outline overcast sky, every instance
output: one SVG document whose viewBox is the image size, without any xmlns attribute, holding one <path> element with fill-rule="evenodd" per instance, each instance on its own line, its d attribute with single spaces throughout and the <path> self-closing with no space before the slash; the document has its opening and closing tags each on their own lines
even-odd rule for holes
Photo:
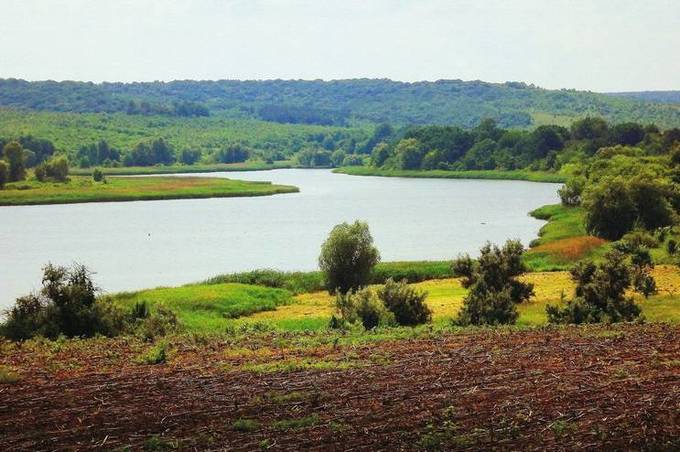
<svg viewBox="0 0 680 452">
<path fill-rule="evenodd" d="M 308 0 L 0 0 L 0 76 L 40 80 L 140 81 L 186 79 L 292 79 L 387 78 L 406 81 L 446 79 L 529 82 L 548 88 L 573 88 L 600 91 L 680 89 L 680 0 Z"/>
</svg>

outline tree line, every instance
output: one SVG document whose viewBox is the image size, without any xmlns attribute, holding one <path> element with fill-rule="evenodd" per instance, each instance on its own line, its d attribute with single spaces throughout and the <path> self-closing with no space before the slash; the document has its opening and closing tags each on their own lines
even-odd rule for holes
<svg viewBox="0 0 680 452">
<path fill-rule="evenodd" d="M 386 136 L 372 148 L 370 164 L 385 169 L 422 170 L 442 169 L 447 170 L 505 170 L 524 169 L 554 171 L 560 170 L 565 164 L 581 162 L 593 156 L 601 147 L 622 146 L 641 146 L 647 155 L 661 155 L 669 152 L 674 142 L 680 140 L 680 129 L 674 128 L 662 132 L 656 125 L 644 125 L 633 122 L 610 124 L 598 117 L 586 117 L 572 123 L 570 128 L 554 125 L 543 125 L 530 130 L 513 130 L 500 128 L 494 119 L 484 119 L 475 127 L 468 130 L 454 126 L 439 126 L 435 125 L 409 128 Z"/>
</svg>

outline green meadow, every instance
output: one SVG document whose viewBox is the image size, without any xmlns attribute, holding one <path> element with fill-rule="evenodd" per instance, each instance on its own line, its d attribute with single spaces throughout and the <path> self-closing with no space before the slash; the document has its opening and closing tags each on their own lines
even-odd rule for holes
<svg viewBox="0 0 680 452">
<path fill-rule="evenodd" d="M 176 177 L 108 178 L 102 182 L 95 182 L 91 177 L 73 176 L 66 182 L 41 182 L 34 180 L 10 183 L 0 192 L 0 205 L 24 205 L 127 201 L 200 198 L 260 196 L 295 192 L 299 191 L 296 187 L 284 185 L 275 185 L 268 182 L 255 182 L 216 178 L 194 177 Z"/>
</svg>

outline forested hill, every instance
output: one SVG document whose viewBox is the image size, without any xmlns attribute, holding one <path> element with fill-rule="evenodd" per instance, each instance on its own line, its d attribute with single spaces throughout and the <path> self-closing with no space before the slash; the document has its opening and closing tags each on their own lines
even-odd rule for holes
<svg viewBox="0 0 680 452">
<path fill-rule="evenodd" d="M 666 91 L 651 91 L 629 92 L 623 92 L 607 93 L 608 95 L 628 98 L 658 103 L 680 104 L 680 90 L 670 90 Z"/>
<path fill-rule="evenodd" d="M 264 81 L 184 81 L 137 83 L 42 82 L 30 82 L 14 79 L 0 79 L 0 106 L 64 112 L 122 112 L 135 115 L 204 116 L 217 114 L 235 118 L 253 118 L 276 122 L 333 125 L 345 125 L 360 122 L 403 124 L 444 124 L 473 127 L 483 118 L 493 118 L 503 127 L 524 127 L 549 123 L 567 124 L 577 117 L 601 116 L 613 122 L 634 121 L 644 123 L 653 122 L 662 127 L 673 127 L 680 124 L 680 106 L 574 90 L 548 90 L 516 82 L 499 84 L 476 81 L 446 80 L 410 83 L 379 79 L 360 79 L 329 81 L 276 80 Z"/>
</svg>

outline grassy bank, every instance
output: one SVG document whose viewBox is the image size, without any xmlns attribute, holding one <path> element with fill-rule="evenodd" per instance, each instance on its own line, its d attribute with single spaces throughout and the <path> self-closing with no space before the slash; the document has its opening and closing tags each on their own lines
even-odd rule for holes
<svg viewBox="0 0 680 452">
<path fill-rule="evenodd" d="M 540 171 L 512 170 L 513 171 L 490 170 L 459 171 L 439 170 L 391 170 L 372 167 L 356 166 L 351 167 L 344 167 L 335 169 L 334 172 L 344 174 L 360 176 L 406 177 L 419 178 L 439 178 L 462 179 L 516 180 L 558 183 L 565 182 L 567 177 L 563 175 L 555 173 Z"/>
<path fill-rule="evenodd" d="M 234 283 L 227 284 L 201 285 L 186 286 L 174 288 L 158 288 L 136 292 L 120 293 L 109 297 L 116 304 L 125 308 L 132 308 L 135 304 L 145 302 L 151 310 L 161 306 L 175 313 L 182 324 L 188 331 L 199 332 L 223 331 L 232 319 L 268 310 L 273 310 L 280 306 L 291 302 L 291 293 L 286 290 Z"/>
<path fill-rule="evenodd" d="M 279 169 L 292 167 L 291 161 L 279 161 L 269 164 L 262 161 L 250 161 L 246 162 L 229 164 L 206 164 L 157 166 L 143 167 L 99 167 L 103 174 L 108 175 L 139 175 L 162 174 L 193 173 L 224 172 L 237 171 L 253 171 Z M 92 174 L 94 168 L 71 168 L 70 173 L 74 175 L 83 175 L 88 176 Z"/>
<path fill-rule="evenodd" d="M 91 177 L 73 176 L 65 183 L 39 182 L 34 180 L 8 184 L 4 189 L 0 190 L 0 205 L 26 205 L 126 201 L 201 198 L 260 196 L 299 191 L 295 186 L 275 185 L 268 182 L 254 182 L 215 178 L 184 177 L 110 178 L 105 182 L 94 182 Z"/>
<path fill-rule="evenodd" d="M 334 310 L 334 297 L 321 290 L 293 295 L 289 290 L 236 283 L 213 283 L 196 284 L 173 288 L 160 288 L 131 293 L 113 294 L 110 299 L 124 308 L 132 308 L 136 302 L 146 301 L 152 308 L 161 305 L 175 312 L 188 332 L 219 333 L 235 328 L 282 331 L 326 330 Z M 529 302 L 518 305 L 520 316 L 516 325 L 530 327 L 546 325 L 547 321 L 545 310 L 546 304 L 562 304 L 562 296 L 571 297 L 574 290 L 574 284 L 568 271 L 555 272 L 536 272 L 523 275 L 523 280 L 534 284 L 536 295 Z M 652 271 L 659 288 L 658 294 L 647 299 L 633 293 L 646 319 L 652 321 L 680 323 L 680 275 L 675 266 L 658 266 Z M 427 304 L 433 312 L 434 326 L 445 327 L 455 317 L 462 306 L 467 290 L 463 288 L 459 279 L 449 277 L 445 279 L 433 279 L 414 283 L 415 287 L 428 293 Z M 262 273 L 257 279 L 250 273 L 250 281 L 265 283 Z M 301 278 L 304 273 L 297 273 L 296 277 Z M 240 279 L 245 280 L 244 273 Z"/>
<path fill-rule="evenodd" d="M 525 262 L 532 271 L 552 271 L 569 269 L 578 261 L 584 259 L 596 259 L 602 256 L 610 247 L 607 241 L 587 234 L 584 224 L 584 212 L 582 208 L 565 207 L 561 205 L 546 205 L 529 213 L 536 218 L 548 221 L 539 232 L 539 237 L 531 243 L 531 247 L 524 257 Z"/>
</svg>

